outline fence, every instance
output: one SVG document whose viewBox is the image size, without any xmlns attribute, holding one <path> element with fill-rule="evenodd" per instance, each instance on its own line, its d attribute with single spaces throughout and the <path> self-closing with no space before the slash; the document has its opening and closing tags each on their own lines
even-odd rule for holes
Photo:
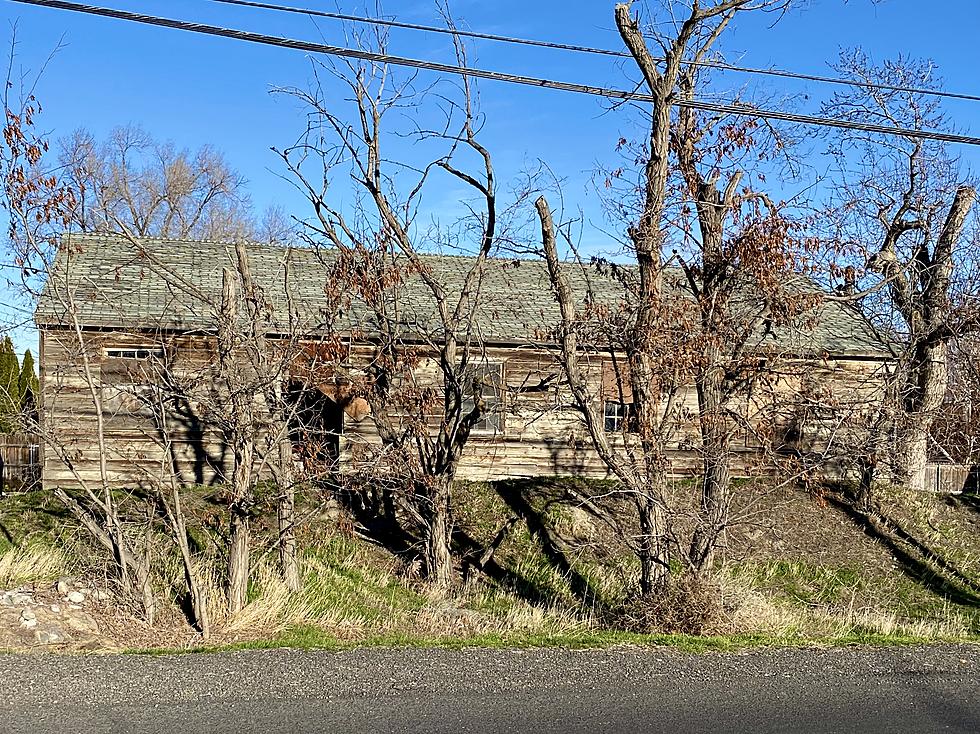
<svg viewBox="0 0 980 734">
<path fill-rule="evenodd" d="M 41 479 L 41 454 L 39 442 L 36 436 L 21 434 L 0 435 L 0 493 L 14 491 L 23 491 L 39 488 Z"/>
<path fill-rule="evenodd" d="M 925 490 L 941 494 L 959 494 L 965 491 L 975 491 L 976 477 L 972 467 L 967 465 L 936 463 L 930 463 L 926 465 Z"/>
</svg>

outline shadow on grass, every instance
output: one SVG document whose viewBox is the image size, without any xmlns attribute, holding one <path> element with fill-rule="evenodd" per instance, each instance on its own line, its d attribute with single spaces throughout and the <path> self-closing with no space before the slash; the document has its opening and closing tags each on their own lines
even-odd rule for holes
<svg viewBox="0 0 980 734">
<path fill-rule="evenodd" d="M 18 544 L 9 530 L 5 524 L 0 519 L 0 532 L 8 544 L 16 548 Z"/>
<path fill-rule="evenodd" d="M 514 515 L 509 521 L 503 518 L 504 524 L 499 533 L 508 533 L 519 520 L 525 523 L 530 535 L 538 540 L 545 559 L 555 572 L 567 580 L 572 593 L 577 600 L 593 608 L 602 607 L 602 600 L 587 578 L 575 568 L 569 557 L 570 548 L 553 530 L 544 516 L 551 505 L 562 502 L 558 497 L 549 498 L 542 511 L 535 509 L 529 498 L 536 494 L 544 494 L 546 483 L 529 480 L 515 480 L 490 484 Z M 464 579 L 478 572 L 490 581 L 534 606 L 547 606 L 555 602 L 556 591 L 545 584 L 497 559 L 494 553 L 504 538 L 496 538 L 487 543 L 477 539 L 470 530 L 457 524 L 452 531 L 452 543 L 455 553 L 462 561 Z M 423 539 L 419 533 L 398 520 L 392 508 L 385 508 L 382 497 L 361 491 L 338 491 L 335 496 L 368 538 L 406 563 L 424 563 L 422 551 Z"/>
<path fill-rule="evenodd" d="M 980 495 L 973 493 L 965 493 L 958 495 L 952 495 L 948 500 L 951 505 L 970 510 L 976 513 L 980 514 Z"/>
<path fill-rule="evenodd" d="M 511 592 L 530 604 L 537 606 L 545 606 L 553 601 L 553 594 L 547 589 L 543 588 L 531 579 L 503 565 L 492 557 L 481 563 L 477 562 L 487 550 L 487 546 L 479 542 L 462 529 L 456 528 L 453 533 L 453 545 L 463 558 L 464 579 L 475 571 L 481 573 L 502 588 Z"/>
<path fill-rule="evenodd" d="M 824 495 L 830 504 L 846 515 L 870 538 L 878 542 L 890 551 L 906 574 L 927 589 L 956 603 L 967 606 L 980 606 L 980 584 L 960 571 L 943 556 L 907 531 L 896 521 L 878 510 L 871 514 L 860 511 L 844 493 L 836 495 Z"/>
<path fill-rule="evenodd" d="M 545 519 L 548 511 L 553 505 L 563 504 L 560 498 L 548 498 L 540 510 L 535 508 L 529 500 L 529 496 L 533 491 L 539 493 L 549 485 L 546 481 L 526 480 L 506 480 L 493 484 L 494 488 L 515 515 L 524 521 L 531 535 L 537 538 L 547 559 L 569 583 L 572 592 L 581 603 L 588 607 L 599 608 L 604 605 L 601 595 L 584 575 L 576 569 L 569 558 L 570 549 L 567 542 L 556 532 Z"/>
<path fill-rule="evenodd" d="M 362 491 L 338 489 L 333 492 L 339 503 L 362 529 L 367 538 L 384 548 L 407 564 L 423 562 L 422 547 L 422 540 L 397 521 L 393 507 L 385 503 L 384 499 L 380 494 L 366 490 Z"/>
</svg>

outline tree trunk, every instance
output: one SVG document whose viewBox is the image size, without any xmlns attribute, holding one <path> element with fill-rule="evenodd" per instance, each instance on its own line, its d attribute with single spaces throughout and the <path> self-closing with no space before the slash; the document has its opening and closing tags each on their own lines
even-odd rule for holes
<svg viewBox="0 0 980 734">
<path fill-rule="evenodd" d="M 638 502 L 640 534 L 641 532 L 638 554 L 641 565 L 640 592 L 645 596 L 655 593 L 665 587 L 670 576 L 669 557 L 669 546 L 665 530 L 665 519 L 663 510 L 651 497 Z"/>
<path fill-rule="evenodd" d="M 701 374 L 697 380 L 697 388 L 702 439 L 703 473 L 700 506 L 699 523 L 693 535 L 690 554 L 692 570 L 699 574 L 709 570 L 713 563 L 716 549 L 724 537 L 729 518 L 731 498 L 731 466 L 730 435 L 723 397 L 723 376 L 720 369 L 713 367 Z"/>
<path fill-rule="evenodd" d="M 193 561 L 187 541 L 185 529 L 183 537 L 178 543 L 182 558 L 184 573 L 189 595 L 191 610 L 194 617 L 195 625 L 205 641 L 210 640 L 210 622 L 207 604 Z"/>
<path fill-rule="evenodd" d="M 455 573 L 451 549 L 450 505 L 451 489 L 451 480 L 444 477 L 436 477 L 432 497 L 431 507 L 428 523 L 426 543 L 426 563 L 428 579 L 433 586 L 442 589 L 450 589 L 455 579 Z"/>
<path fill-rule="evenodd" d="M 227 597 L 228 613 L 235 614 L 242 610 L 247 602 L 247 596 L 249 576 L 250 550 L 250 528 L 248 515 L 232 507 L 229 540 L 227 574 Z"/>
<path fill-rule="evenodd" d="M 208 640 L 210 636 L 210 622 L 207 604 L 193 561 L 180 499 L 179 491 L 175 488 L 173 492 L 172 508 L 167 508 L 171 519 L 172 529 L 181 555 L 191 608 L 195 623 L 204 640 Z"/>
<path fill-rule="evenodd" d="M 899 479 L 904 486 L 915 491 L 924 491 L 926 487 L 926 466 L 928 458 L 928 444 L 931 419 L 921 414 L 906 415 L 906 426 L 900 431 L 896 448 L 896 459 Z"/>
<path fill-rule="evenodd" d="M 250 523 L 249 512 L 252 501 L 252 462 L 254 446 L 250 437 L 242 434 L 235 437 L 235 461 L 232 478 L 232 500 L 229 507 L 230 513 L 230 525 L 228 546 L 227 579 L 226 593 L 229 614 L 240 612 L 247 602 L 248 583 L 250 576 Z M 240 416 L 244 411 L 237 411 Z"/>
<path fill-rule="evenodd" d="M 863 513 L 869 513 L 873 506 L 874 498 L 873 491 L 876 472 L 876 466 L 874 460 L 870 458 L 861 458 L 859 461 L 859 482 L 855 502 L 857 509 Z"/>
<path fill-rule="evenodd" d="M 896 445 L 896 465 L 899 482 L 911 490 L 922 491 L 926 489 L 925 478 L 930 430 L 936 413 L 942 405 L 948 385 L 947 346 L 943 344 L 931 345 L 921 345 L 914 350 L 908 370 L 905 391 L 903 398 L 904 415 L 901 416 Z"/>
<path fill-rule="evenodd" d="M 301 582 L 296 537 L 295 490 L 292 467 L 292 446 L 287 434 L 284 430 L 285 437 L 279 440 L 278 475 L 279 490 L 278 517 L 279 543 L 278 547 L 280 563 L 284 580 L 289 590 L 295 592 L 301 590 Z"/>
</svg>

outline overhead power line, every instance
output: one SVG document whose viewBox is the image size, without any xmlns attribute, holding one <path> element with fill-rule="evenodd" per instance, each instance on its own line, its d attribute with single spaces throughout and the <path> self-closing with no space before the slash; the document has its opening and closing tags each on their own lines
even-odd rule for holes
<svg viewBox="0 0 980 734">
<path fill-rule="evenodd" d="M 656 101 L 651 95 L 617 89 L 531 77 L 402 57 L 356 49 L 334 46 L 167 18 L 59 0 L 9 0 L 16 3 L 53 8 L 208 35 L 309 52 L 490 80 L 577 93 L 614 99 L 644 102 Z M 753 117 L 799 124 L 857 130 L 874 133 L 976 146 L 980 146 L 980 138 L 931 130 L 918 130 L 805 115 L 754 107 L 743 104 L 725 104 L 708 102 L 703 100 L 678 100 L 671 102 L 675 106 L 722 114 Z"/>
<path fill-rule="evenodd" d="M 353 15 L 251 0 L 210 0 L 216 3 L 365 24 L 442 34 L 527 46 L 628 59 L 632 56 L 627 52 L 559 42 L 514 37 L 475 31 L 409 23 L 390 19 Z M 771 76 L 806 81 L 934 96 L 969 101 L 980 101 L 980 95 L 976 95 L 932 89 L 875 83 L 837 77 L 831 77 L 779 69 L 737 66 L 718 61 L 702 60 L 689 62 L 696 66 L 734 72 Z M 663 57 L 653 57 L 659 62 L 664 62 Z"/>
</svg>

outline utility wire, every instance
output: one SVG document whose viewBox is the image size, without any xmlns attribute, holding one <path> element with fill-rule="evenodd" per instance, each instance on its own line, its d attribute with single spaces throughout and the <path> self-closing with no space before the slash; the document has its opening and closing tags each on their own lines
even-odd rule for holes
<svg viewBox="0 0 980 734">
<path fill-rule="evenodd" d="M 274 46 L 383 64 L 389 64 L 470 77 L 597 96 L 607 98 L 643 102 L 655 102 L 654 96 L 624 90 L 524 76 L 366 51 L 262 34 L 192 22 L 172 19 L 60 0 L 9 0 L 18 3 L 59 9 L 156 26 Z M 745 104 L 722 104 L 693 99 L 689 100 L 677 99 L 670 103 L 674 106 L 709 112 L 783 121 L 792 123 L 854 130 L 919 139 L 980 146 L 980 138 L 932 130 L 918 130 L 805 115 L 753 107 Z"/>
<path fill-rule="evenodd" d="M 528 46 L 621 58 L 632 58 L 628 52 L 558 42 L 521 38 L 468 30 L 416 24 L 381 18 L 360 16 L 249 0 L 209 0 L 216 3 L 366 24 L 435 33 Z M 773 76 L 799 80 L 925 95 L 980 102 L 980 95 L 976 95 L 924 88 L 890 85 L 776 69 L 737 66 L 717 61 L 691 61 L 691 65 L 734 72 Z M 659 62 L 664 62 L 663 57 L 652 57 Z"/>
</svg>

